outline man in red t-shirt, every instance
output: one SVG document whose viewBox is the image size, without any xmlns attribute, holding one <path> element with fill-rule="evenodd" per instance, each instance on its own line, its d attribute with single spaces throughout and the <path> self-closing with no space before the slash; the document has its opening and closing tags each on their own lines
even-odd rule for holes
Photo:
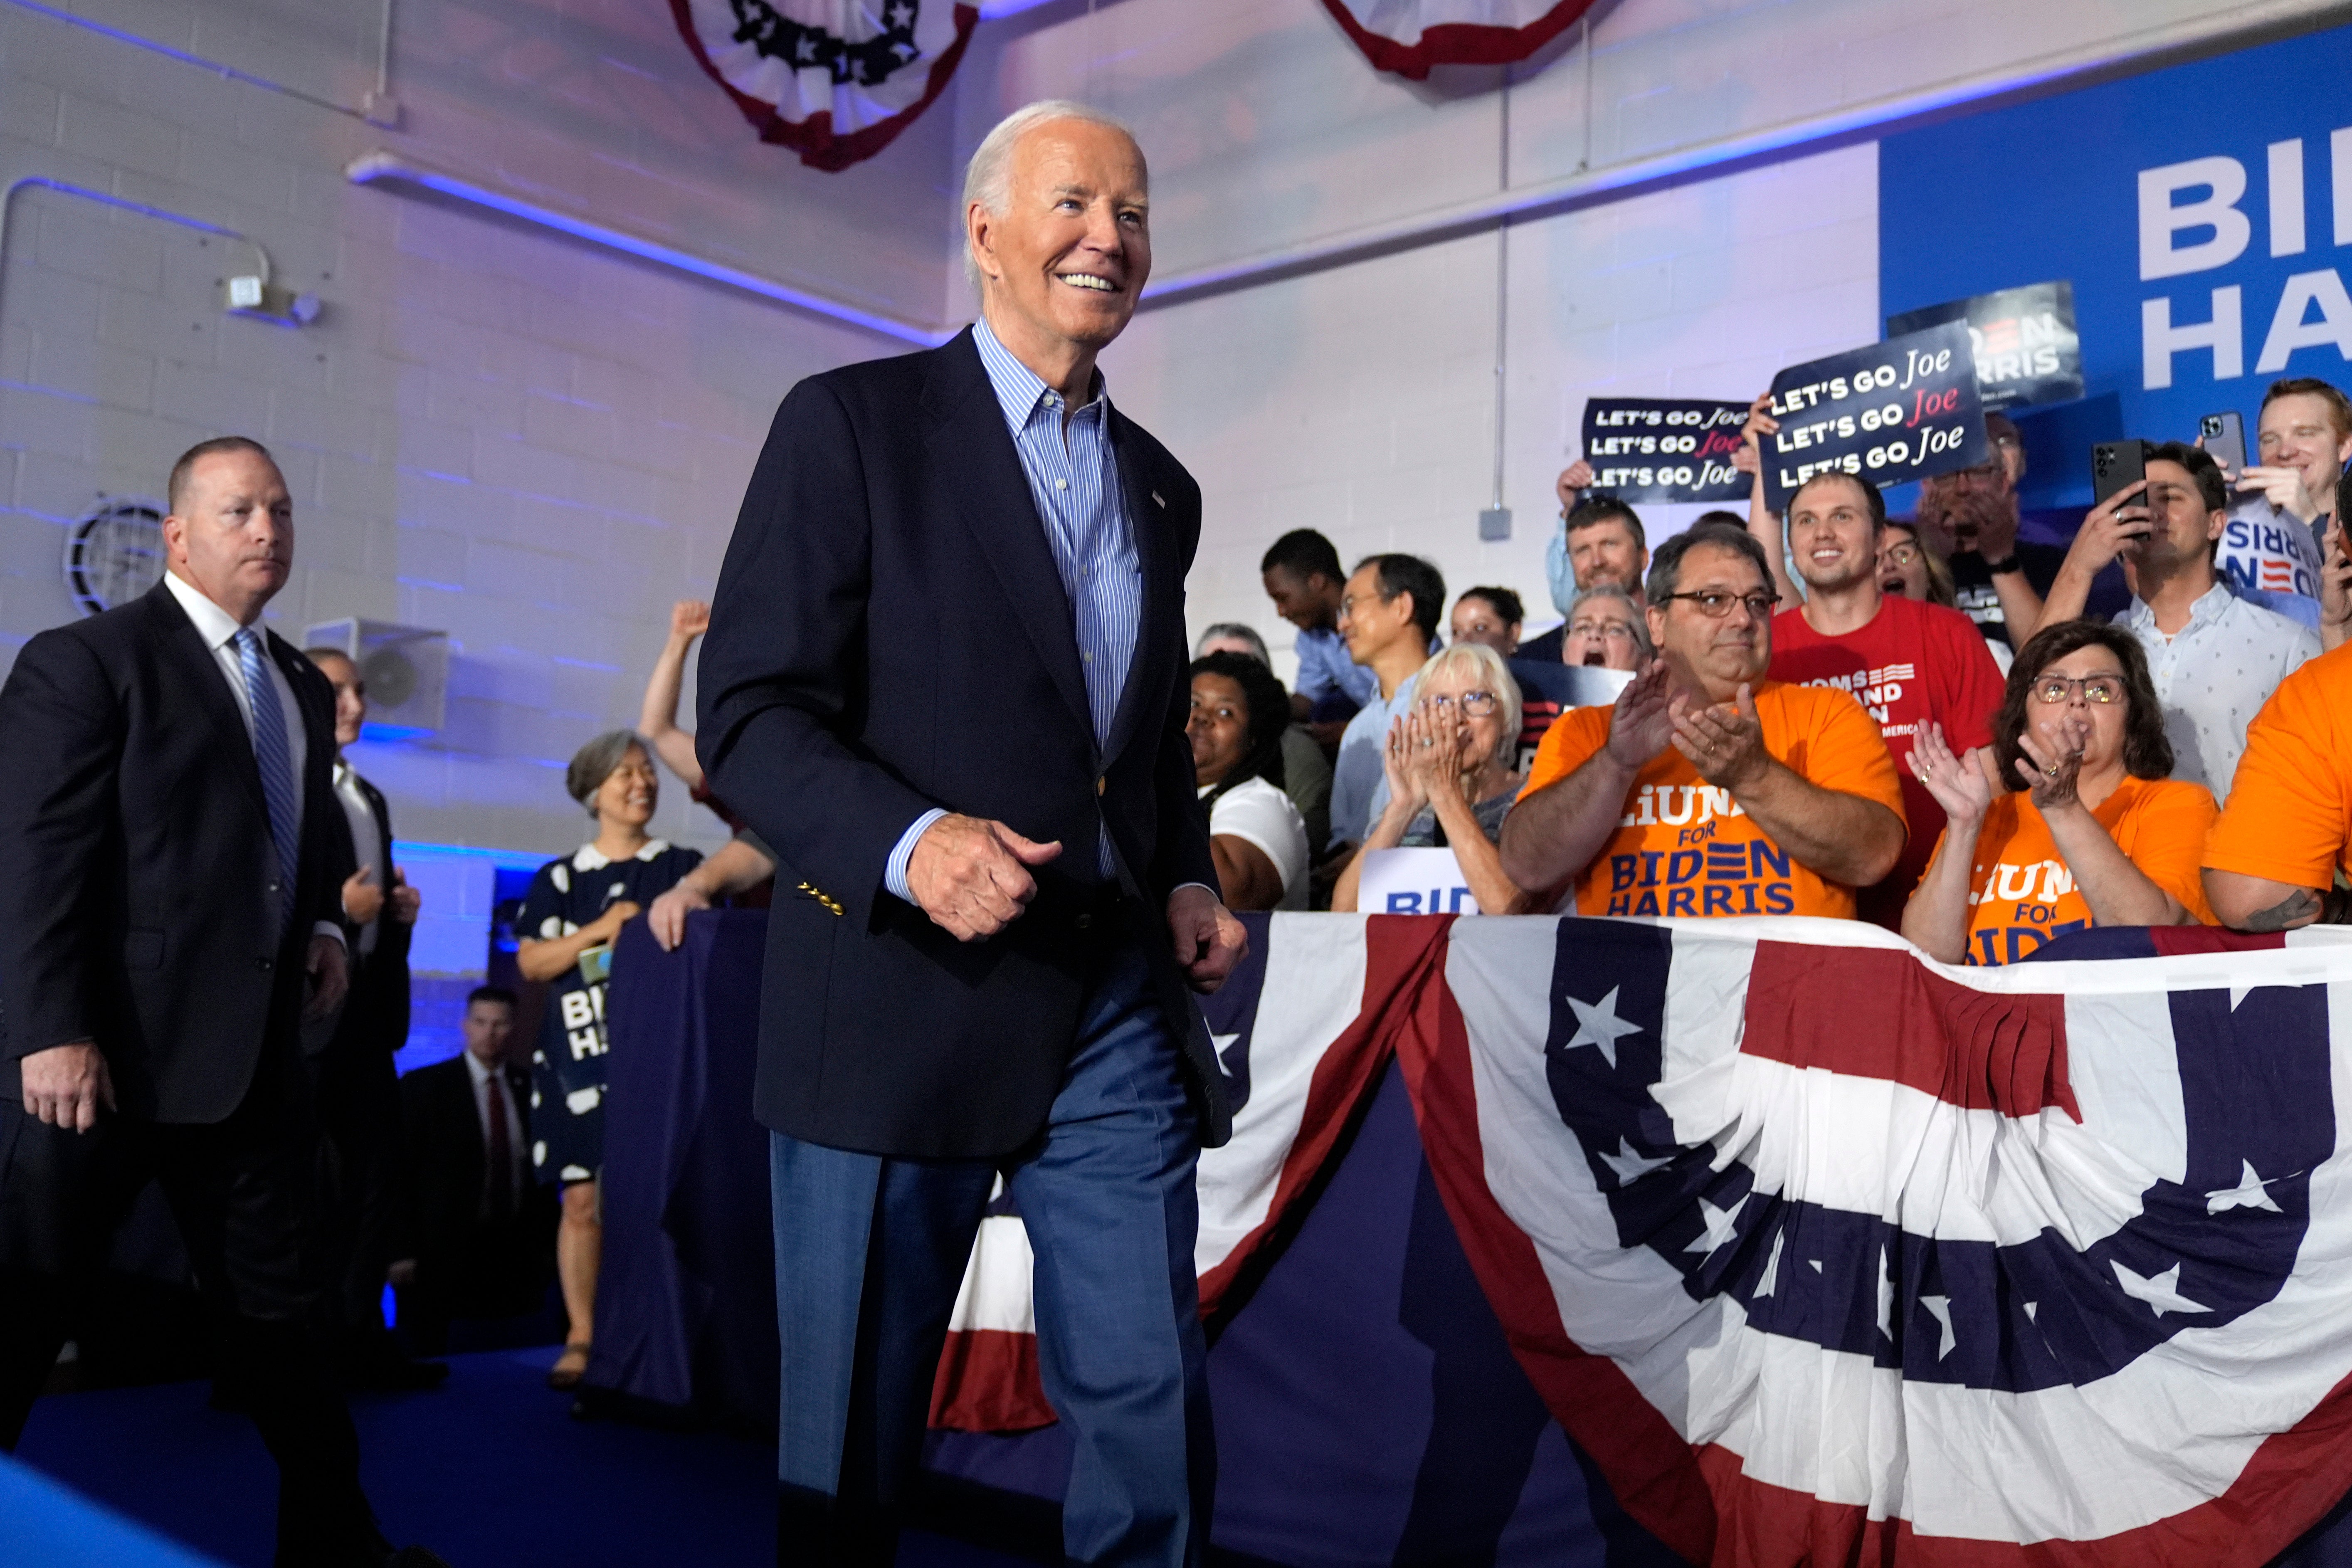
<svg viewBox="0 0 2352 1568">
<path fill-rule="evenodd" d="M 1895 869 L 1878 886 L 1860 891 L 1857 912 L 1864 919 L 1894 930 L 1944 826 L 1944 814 L 1906 765 L 1915 737 L 1928 721 L 1939 723 L 1955 752 L 1990 743 L 1990 723 L 2003 699 L 2003 678 L 1971 620 L 1955 610 L 1881 593 L 1877 553 L 1886 516 L 1877 487 L 1855 476 L 1831 472 L 1812 479 L 1791 498 L 1787 516 L 1790 555 L 1807 593 L 1803 603 L 1773 617 L 1770 677 L 1789 683 L 1832 687 L 1850 692 L 1877 721 L 1897 765 L 1910 835 Z"/>
</svg>

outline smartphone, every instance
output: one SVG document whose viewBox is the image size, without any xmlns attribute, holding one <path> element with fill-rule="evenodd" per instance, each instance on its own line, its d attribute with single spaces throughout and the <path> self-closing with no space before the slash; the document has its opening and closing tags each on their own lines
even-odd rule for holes
<svg viewBox="0 0 2352 1568">
<path fill-rule="evenodd" d="M 2139 439 L 2095 445 L 2092 455 L 2094 476 L 2095 505 L 2104 502 L 2117 492 L 2143 480 L 2148 444 Z"/>
<path fill-rule="evenodd" d="M 2246 467 L 2246 450 L 2242 416 L 2235 410 L 2202 416 L 2200 424 L 2201 447 L 2217 461 L 2227 479 L 2234 482 Z"/>
</svg>

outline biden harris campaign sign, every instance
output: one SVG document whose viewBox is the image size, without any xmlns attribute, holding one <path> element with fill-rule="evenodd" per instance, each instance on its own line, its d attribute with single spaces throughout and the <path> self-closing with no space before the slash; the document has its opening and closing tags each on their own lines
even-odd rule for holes
<svg viewBox="0 0 2352 1568">
<path fill-rule="evenodd" d="M 2059 500 L 2089 503 L 2089 442 L 2123 437 L 2194 440 L 2200 415 L 2231 409 L 2242 412 L 2251 439 L 2263 387 L 2281 376 L 2314 376 L 2352 386 L 2352 26 L 2334 28 L 1887 136 L 1880 154 L 1881 308 L 1888 315 L 2045 279 L 2071 280 L 2085 386 L 2063 450 L 2036 456 L 2068 467 Z"/>
</svg>

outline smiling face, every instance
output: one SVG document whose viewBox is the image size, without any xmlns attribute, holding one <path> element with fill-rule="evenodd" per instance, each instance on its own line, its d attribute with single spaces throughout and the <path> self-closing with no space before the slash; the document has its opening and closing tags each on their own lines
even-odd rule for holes
<svg viewBox="0 0 2352 1568">
<path fill-rule="evenodd" d="M 258 452 L 243 449 L 208 453 L 189 468 L 182 498 L 163 523 L 168 567 L 242 623 L 249 626 L 289 576 L 294 541 L 290 496 L 276 464 Z"/>
<path fill-rule="evenodd" d="M 1222 782 L 1246 756 L 1249 744 L 1250 709 L 1241 684 L 1228 677 L 1204 672 L 1192 677 L 1190 710 L 1186 729 L 1199 785 L 1212 785 Z"/>
<path fill-rule="evenodd" d="M 1339 607 L 1339 628 L 1353 662 L 1371 666 L 1382 652 L 1410 638 L 1419 639 L 1412 594 L 1404 592 L 1383 597 L 1378 566 L 1368 563 L 1352 574 L 1346 584 Z"/>
<path fill-rule="evenodd" d="M 2336 429 L 2330 403 L 2316 394 L 2294 393 L 2275 397 L 2263 407 L 2258 423 L 2259 462 L 2264 466 L 2294 468 L 2302 477 L 2307 492 L 2323 511 L 2333 510 L 2336 480 L 2345 462 L 2352 459 L 2352 434 Z"/>
<path fill-rule="evenodd" d="M 1567 537 L 1568 554 L 1579 592 L 1606 585 L 1637 593 L 1648 559 L 1646 550 L 1638 544 L 1623 519 L 1612 516 L 1577 529 Z"/>
<path fill-rule="evenodd" d="M 1831 475 L 1809 482 L 1792 498 L 1788 521 L 1789 535 L 1798 574 L 1810 587 L 1834 593 L 1876 578 L 1876 527 L 1868 505 L 1857 484 L 1842 475 Z"/>
<path fill-rule="evenodd" d="M 631 745 L 593 797 L 593 811 L 602 825 L 641 828 L 652 818 L 658 803 L 658 779 L 652 762 L 643 749 Z"/>
<path fill-rule="evenodd" d="M 1306 631 L 1334 626 L 1342 588 L 1318 571 L 1303 577 L 1287 567 L 1279 565 L 1264 570 L 1261 582 L 1281 617 Z"/>
<path fill-rule="evenodd" d="M 1133 141 L 1117 129 L 1082 121 L 1054 119 L 1022 133 L 1009 155 L 1003 211 L 992 213 L 976 201 L 967 210 L 968 242 L 982 277 L 984 305 L 992 330 L 1017 355 L 1097 351 L 1113 340 L 1129 321 L 1150 268 L 1147 181 L 1144 159 Z"/>
<path fill-rule="evenodd" d="M 1472 642 L 1490 647 L 1507 658 L 1517 651 L 1520 623 L 1506 621 L 1492 602 L 1479 595 L 1466 595 L 1457 600 L 1450 617 L 1451 638 L 1454 643 Z"/>
</svg>

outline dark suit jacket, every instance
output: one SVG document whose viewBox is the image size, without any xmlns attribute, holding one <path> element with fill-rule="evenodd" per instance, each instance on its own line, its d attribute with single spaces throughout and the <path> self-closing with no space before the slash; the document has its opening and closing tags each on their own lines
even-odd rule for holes
<svg viewBox="0 0 2352 1568">
<path fill-rule="evenodd" d="M 347 828 L 331 791 L 332 692 L 323 674 L 274 634 L 267 646 L 296 692 L 305 728 L 304 812 L 293 914 L 283 919 L 277 859 L 249 733 L 217 663 L 164 584 L 129 605 L 34 637 L 19 653 L 0 697 L 9 773 L 0 805 L 0 1095 L 20 1097 L 20 1058 L 58 1044 L 94 1038 L 106 1057 L 122 1113 L 174 1124 L 220 1121 L 240 1103 L 270 1031 L 294 1030 L 303 991 L 302 958 L 316 922 L 340 920 L 340 886 L 351 868 Z"/>
<path fill-rule="evenodd" d="M 418 1258 L 421 1279 L 435 1289 L 497 1288 L 499 1279 L 452 1279 L 453 1273 L 508 1273 L 509 1280 L 530 1282 L 541 1266 L 550 1261 L 555 1218 L 555 1188 L 534 1181 L 526 1158 L 517 1177 L 516 1215 L 510 1235 L 496 1238 L 480 1213 L 488 1157 L 469 1071 L 462 1056 L 409 1072 L 401 1079 L 402 1124 L 407 1142 L 410 1195 L 399 1254 Z M 530 1121 L 529 1073 L 521 1068 L 508 1066 L 501 1076 L 523 1127 L 523 1152 L 529 1148 Z M 495 1258 L 481 1256 L 487 1246 L 502 1253 Z"/>
<path fill-rule="evenodd" d="M 782 858 L 767 952 L 757 1111 L 767 1126 L 825 1145 L 908 1157 L 988 1157 L 1012 1152 L 1041 1130 L 1072 1049 L 1089 964 L 1079 932 L 1109 891 L 1137 900 L 1162 1001 L 1188 1041 L 1206 1141 L 1221 1142 L 1228 1128 L 1213 1055 L 1168 949 L 1164 900 L 1187 881 L 1217 887 L 1184 729 L 1189 704 L 1182 586 L 1200 533 L 1199 488 L 1164 447 L 1113 409 L 1108 427 L 1144 577 L 1139 642 L 1110 736 L 1097 747 L 1082 679 L 1072 613 L 1002 412 L 969 331 L 937 351 L 845 367 L 798 384 L 778 411 L 729 547 L 699 665 L 699 749 L 711 785 Z M 908 824 L 932 805 L 1003 822 L 1033 840 L 1062 842 L 1028 912 L 995 938 L 965 946 L 883 888 L 887 856 Z M 1097 846 L 1105 824 L 1115 852 L 1115 885 L 1101 881 Z"/>
<path fill-rule="evenodd" d="M 345 922 L 352 957 L 350 991 L 331 1049 L 396 1053 L 406 1041 L 411 1023 L 410 950 L 415 926 L 392 920 L 387 913 L 379 920 L 374 951 L 362 958 L 359 952 L 360 929 Z M 373 812 L 383 858 L 375 868 L 377 886 L 390 892 L 393 834 L 385 797 L 370 781 L 354 773 L 358 788 Z M 348 824 L 338 799 L 335 817 L 345 846 L 352 846 Z M 356 847 L 347 849 L 356 866 Z"/>
</svg>

